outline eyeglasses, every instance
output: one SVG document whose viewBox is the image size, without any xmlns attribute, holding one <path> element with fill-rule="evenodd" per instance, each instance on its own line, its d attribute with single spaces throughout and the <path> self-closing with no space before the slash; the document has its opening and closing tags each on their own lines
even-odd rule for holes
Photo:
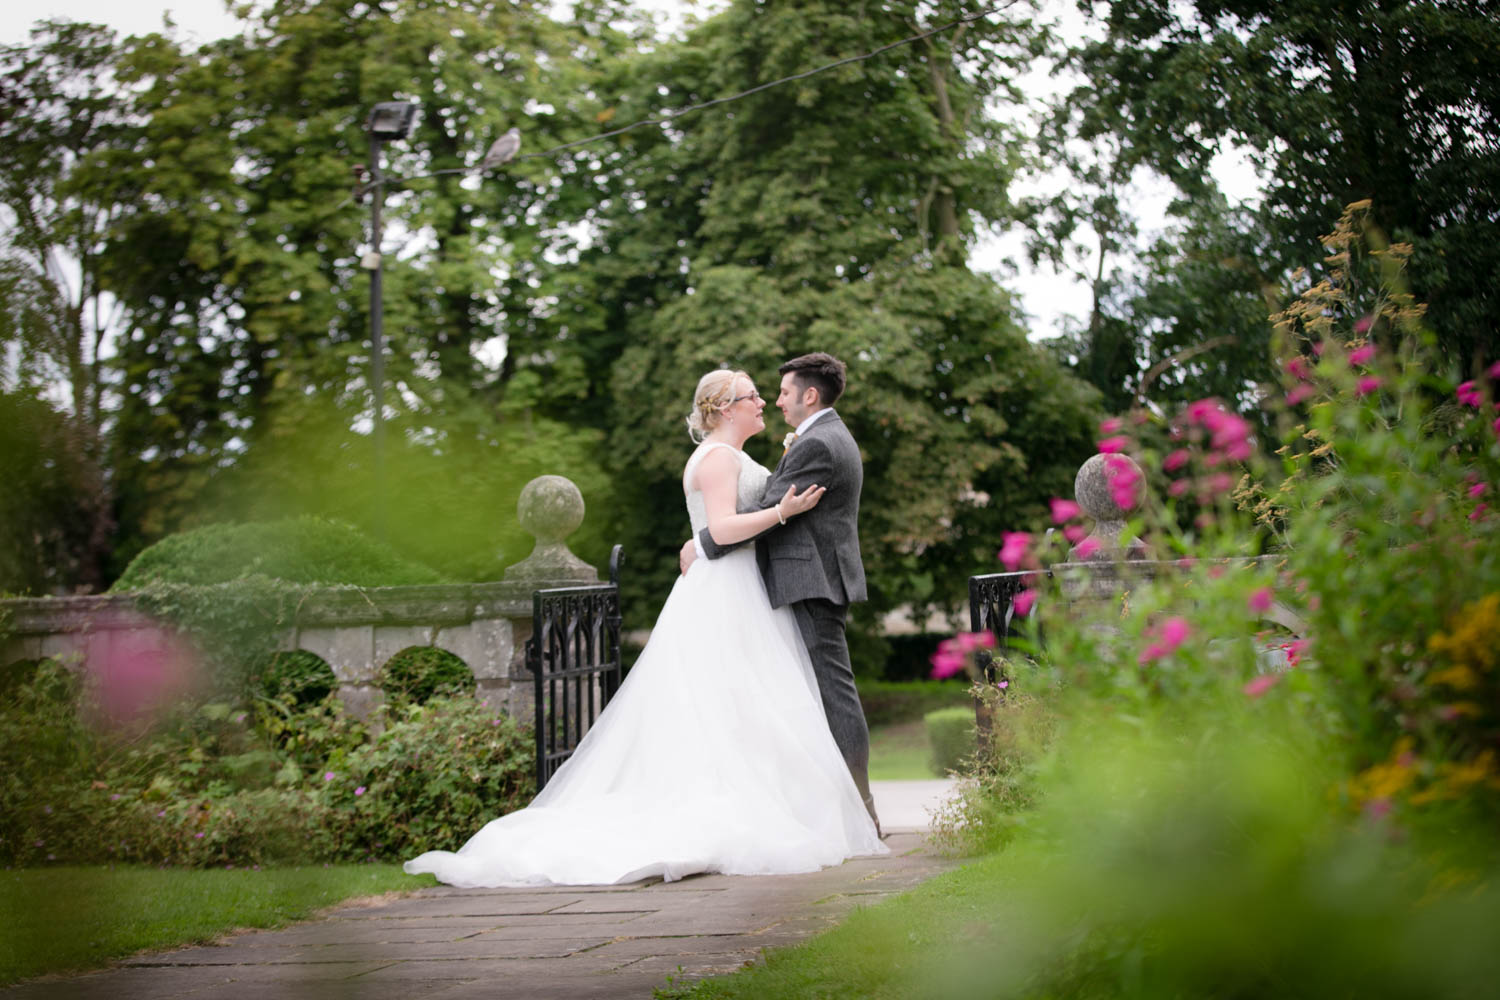
<svg viewBox="0 0 1500 1000">
<path fill-rule="evenodd" d="M 758 391 L 752 391 L 752 393 L 735 397 L 731 401 L 729 405 L 734 405 L 741 401 L 748 399 L 753 399 L 758 401 L 762 399 Z"/>
</svg>

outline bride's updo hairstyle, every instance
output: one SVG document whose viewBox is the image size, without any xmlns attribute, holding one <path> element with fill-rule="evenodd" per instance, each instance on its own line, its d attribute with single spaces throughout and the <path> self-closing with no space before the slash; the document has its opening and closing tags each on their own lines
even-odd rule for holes
<svg viewBox="0 0 1500 1000">
<path fill-rule="evenodd" d="M 699 381 L 695 392 L 692 411 L 686 419 L 690 435 L 695 442 L 700 442 L 718 426 L 723 417 L 723 411 L 732 404 L 734 384 L 738 377 L 748 377 L 747 373 L 738 370 L 718 369 L 705 374 Z"/>
</svg>

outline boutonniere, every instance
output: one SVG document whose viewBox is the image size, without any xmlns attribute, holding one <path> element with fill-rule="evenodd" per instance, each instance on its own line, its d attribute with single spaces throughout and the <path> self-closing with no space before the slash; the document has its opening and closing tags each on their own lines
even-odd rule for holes
<svg viewBox="0 0 1500 1000">
<path fill-rule="evenodd" d="M 794 431 L 787 433 L 783 440 L 783 448 L 785 452 L 797 438 L 797 433 Z"/>
</svg>

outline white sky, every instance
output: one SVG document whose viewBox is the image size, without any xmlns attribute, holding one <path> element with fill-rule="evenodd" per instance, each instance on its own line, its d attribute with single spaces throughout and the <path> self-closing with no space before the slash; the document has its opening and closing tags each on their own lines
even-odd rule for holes
<svg viewBox="0 0 1500 1000">
<path fill-rule="evenodd" d="M 0 44 L 25 43 L 34 22 L 53 17 L 105 23 L 123 34 L 140 34 L 163 29 L 163 17 L 171 17 L 180 38 L 199 43 L 237 32 L 239 25 L 223 0 L 39 0 L 0 5 Z M 1069 276 L 1053 273 L 1048 268 L 1031 269 L 1021 260 L 1019 273 L 1002 275 L 1003 284 L 1019 295 L 1025 310 L 1033 316 L 1032 337 L 1052 335 L 1066 318 L 1081 320 L 1090 305 L 1087 288 Z M 1244 157 L 1231 153 L 1219 157 L 1213 172 L 1232 201 L 1255 198 L 1261 185 Z M 1165 224 L 1165 209 L 1172 196 L 1168 185 L 1145 186 L 1132 193 L 1131 203 L 1141 218 L 1144 238 Z M 1023 237 L 1017 232 L 1004 239 L 983 238 L 972 257 L 975 268 L 999 273 L 1006 256 L 1019 258 Z M 648 6 L 658 6 L 667 20 L 674 23 L 690 11 L 702 15 L 720 5 L 713 0 L 645 0 Z M 1045 0 L 1047 15 L 1058 19 L 1065 35 L 1075 37 L 1084 29 L 1075 4 L 1066 0 Z M 1039 100 L 1053 93 L 1059 84 L 1039 72 L 1021 82 Z"/>
</svg>

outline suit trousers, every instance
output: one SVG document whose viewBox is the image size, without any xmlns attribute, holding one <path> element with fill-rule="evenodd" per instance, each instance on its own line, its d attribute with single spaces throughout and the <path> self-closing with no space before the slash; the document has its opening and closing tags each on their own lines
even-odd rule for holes
<svg viewBox="0 0 1500 1000">
<path fill-rule="evenodd" d="M 809 599 L 789 604 L 810 657 L 829 728 L 871 816 L 878 823 L 868 780 L 869 746 L 868 728 L 855 685 L 845 632 L 847 607 L 824 599 Z"/>
</svg>

